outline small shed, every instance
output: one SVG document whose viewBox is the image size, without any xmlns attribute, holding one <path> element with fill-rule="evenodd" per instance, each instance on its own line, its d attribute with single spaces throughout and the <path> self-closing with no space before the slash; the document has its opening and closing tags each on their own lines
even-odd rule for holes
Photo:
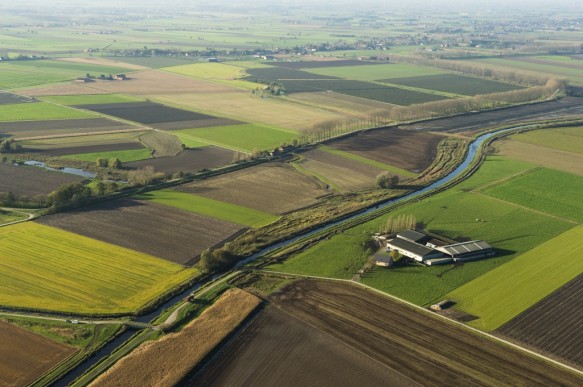
<svg viewBox="0 0 583 387">
<path fill-rule="evenodd" d="M 439 302 L 430 306 L 431 309 L 436 311 L 440 311 L 448 308 L 454 305 L 454 302 L 450 300 L 443 300 Z"/>
</svg>

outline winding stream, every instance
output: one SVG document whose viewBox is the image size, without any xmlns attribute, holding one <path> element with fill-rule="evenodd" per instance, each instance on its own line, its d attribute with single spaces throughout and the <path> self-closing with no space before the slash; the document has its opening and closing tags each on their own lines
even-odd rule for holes
<svg viewBox="0 0 583 387">
<path fill-rule="evenodd" d="M 475 159 L 482 144 L 495 135 L 520 129 L 528 129 L 535 125 L 519 125 L 484 134 L 476 138 L 469 146 L 467 154 L 463 162 L 455 169 L 446 176 L 423 188 L 398 198 L 393 199 L 338 221 L 331 223 L 308 232 L 270 246 L 239 262 L 235 267 L 238 268 L 274 250 L 292 244 L 301 239 L 326 230 L 378 210 L 422 195 L 442 187 L 461 175 Z M 103 359 L 108 356 L 126 341 L 135 332 L 127 331 L 110 342 L 95 354 L 55 383 L 54 386 L 66 386 Z M 184 299 L 194 291 L 201 287 L 202 283 L 197 283 L 167 301 L 152 312 L 134 319 L 140 322 L 150 322 L 165 310 Z M 213 276 L 210 280 L 214 280 L 223 274 Z"/>
</svg>

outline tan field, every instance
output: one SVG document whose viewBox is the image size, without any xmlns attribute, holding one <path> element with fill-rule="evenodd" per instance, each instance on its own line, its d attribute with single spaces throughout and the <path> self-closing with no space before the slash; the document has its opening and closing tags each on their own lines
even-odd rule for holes
<svg viewBox="0 0 583 387">
<path fill-rule="evenodd" d="M 494 144 L 500 154 L 531 163 L 542 166 L 560 170 L 578 175 L 583 176 L 583 154 L 569 152 L 557 149 L 549 148 L 542 146 L 513 140 L 506 139 L 498 141 Z"/>
<path fill-rule="evenodd" d="M 160 340 L 143 344 L 94 381 L 90 386 L 168 386 L 175 385 L 187 376 L 190 371 L 217 345 L 229 334 L 241 324 L 247 317 L 261 302 L 259 298 L 242 290 L 235 288 L 227 291 L 210 307 L 203 312 L 199 317 L 178 333 L 166 335 Z"/>
<path fill-rule="evenodd" d="M 305 105 L 296 104 L 276 97 L 270 98 L 261 98 L 248 91 L 230 89 L 230 92 L 220 92 L 195 93 L 175 95 L 170 93 L 158 92 L 150 95 L 152 99 L 160 102 L 197 110 L 206 113 L 249 122 L 276 125 L 282 127 L 301 131 L 312 127 L 314 123 L 318 121 L 349 118 L 348 115 Z M 195 82 L 202 82 L 192 78 L 188 78 Z M 225 88 L 227 86 L 215 86 Z"/>
<path fill-rule="evenodd" d="M 105 94 L 109 92 L 102 90 L 98 90 L 89 86 L 91 83 L 66 82 L 67 83 L 62 83 L 20 90 L 19 93 L 28 96 L 34 97 L 51 96 L 74 95 Z"/>
<path fill-rule="evenodd" d="M 143 66 L 122 62 L 116 61 L 108 59 L 102 58 L 96 58 L 93 57 L 89 58 L 62 58 L 57 60 L 68 62 L 88 64 L 110 66 L 119 67 L 123 67 L 132 70 L 142 70 L 148 68 Z"/>
<path fill-rule="evenodd" d="M 306 93 L 294 93 L 287 97 L 290 100 L 299 103 L 317 107 L 343 114 L 348 114 L 356 116 L 361 116 L 388 109 L 391 105 L 384 103 L 333 92 L 310 92 Z"/>
</svg>

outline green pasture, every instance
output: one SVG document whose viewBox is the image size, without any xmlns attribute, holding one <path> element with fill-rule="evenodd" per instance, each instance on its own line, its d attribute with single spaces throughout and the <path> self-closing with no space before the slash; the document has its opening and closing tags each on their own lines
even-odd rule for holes
<svg viewBox="0 0 583 387">
<path fill-rule="evenodd" d="M 579 126 L 580 127 L 574 127 L 554 128 L 530 131 L 523 133 L 510 136 L 514 140 L 565 151 L 583 154 L 583 127 Z"/>
<path fill-rule="evenodd" d="M 106 56 L 104 58 L 134 65 L 142 66 L 152 68 L 159 68 L 184 65 L 191 64 L 195 61 L 192 59 L 181 58 L 165 57 L 148 57 L 128 56 L 130 57 L 122 56 Z"/>
<path fill-rule="evenodd" d="M 583 201 L 580 196 L 583 191 L 583 177 L 555 170 L 543 168 L 532 173 L 520 176 L 486 189 L 482 191 L 487 195 L 538 211 L 580 223 L 583 223 Z"/>
<path fill-rule="evenodd" d="M 15 225 L 0 228 L 0 274 L 3 278 L 0 282 L 0 305 L 7 307 L 27 308 L 51 311 L 83 313 L 132 313 L 177 285 L 194 277 L 197 273 L 196 269 L 185 269 L 176 264 L 131 250 L 33 222 L 26 222 Z"/>
<path fill-rule="evenodd" d="M 140 199 L 152 201 L 156 203 L 214 218 L 250 227 L 260 227 L 275 221 L 277 217 L 261 211 L 256 210 L 187 193 L 169 190 L 162 190 L 145 193 L 139 196 Z"/>
<path fill-rule="evenodd" d="M 42 97 L 42 100 L 63 105 L 81 105 L 104 104 L 134 102 L 143 101 L 143 99 L 117 94 L 95 94 L 93 95 L 77 95 L 55 96 L 50 96 Z"/>
<path fill-rule="evenodd" d="M 322 144 L 319 148 L 321 150 L 328 153 L 337 155 L 368 165 L 385 170 L 404 177 L 408 177 L 413 178 L 417 176 L 415 173 L 406 170 L 387 164 L 383 163 L 370 159 L 345 151 L 338 150 Z"/>
<path fill-rule="evenodd" d="M 163 68 L 163 70 L 188 76 L 198 78 L 210 80 L 216 79 L 221 80 L 225 80 L 239 78 L 245 75 L 245 70 L 244 68 L 222 63 L 195 63 L 197 64 L 192 64 L 169 67 Z"/>
<path fill-rule="evenodd" d="M 26 219 L 28 216 L 25 214 L 19 212 L 15 212 L 7 210 L 4 210 L 0 209 L 0 225 L 12 222 Z"/>
<path fill-rule="evenodd" d="M 64 158 L 77 160 L 91 162 L 95 162 L 99 158 L 107 159 L 108 160 L 112 158 L 118 158 L 122 163 L 141 160 L 148 159 L 151 157 L 151 150 L 146 148 L 141 149 L 136 149 L 104 152 L 88 153 L 68 155 L 62 156 Z"/>
<path fill-rule="evenodd" d="M 177 135 L 185 145 L 190 146 L 190 141 L 200 142 L 250 152 L 254 149 L 263 150 L 272 149 L 285 143 L 290 143 L 297 136 L 296 133 L 286 129 L 258 124 L 241 124 L 216 127 L 201 128 L 172 131 L 172 134 Z"/>
<path fill-rule="evenodd" d="M 516 70 L 522 70 L 541 73 L 561 78 L 567 78 L 574 84 L 579 85 L 583 85 L 583 72 L 581 69 L 562 67 L 560 61 L 557 61 L 557 65 L 532 63 L 509 59 L 500 59 L 496 58 L 494 59 L 481 59 L 476 61 L 480 62 Z"/>
<path fill-rule="evenodd" d="M 52 104 L 44 102 L 36 102 L 34 103 L 25 103 L 4 105 L 0 105 L 0 121 L 22 121 L 68 119 L 91 118 L 97 117 L 92 113 Z"/>
<path fill-rule="evenodd" d="M 410 64 L 385 64 L 381 65 L 367 65 L 340 67 L 332 67 L 305 69 L 304 71 L 315 74 L 330 76 L 353 80 L 368 81 L 374 81 L 379 79 L 415 77 L 442 74 L 446 73 L 445 71 L 435 68 L 424 66 L 418 66 Z"/>
<path fill-rule="evenodd" d="M 540 245 L 510 261 L 449 293 L 446 297 L 458 303 L 455 307 L 473 315 L 479 316 L 479 320 L 471 321 L 470 325 L 489 331 L 499 327 L 573 279 L 583 272 L 583 226 L 578 226 Z"/>
<path fill-rule="evenodd" d="M 70 74 L 73 78 L 85 76 L 88 73 L 95 76 L 124 73 L 133 70 L 119 66 L 110 66 L 99 64 L 50 60 L 32 60 L 30 61 L 19 61 L 17 65 L 22 67 L 26 67 L 40 71 L 54 71 L 56 70 L 61 71 L 65 74 Z"/>
</svg>

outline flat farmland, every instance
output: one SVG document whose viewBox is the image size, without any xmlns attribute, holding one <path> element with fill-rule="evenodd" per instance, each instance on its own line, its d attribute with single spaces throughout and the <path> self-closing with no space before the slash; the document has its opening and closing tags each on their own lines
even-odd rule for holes
<svg viewBox="0 0 583 387">
<path fill-rule="evenodd" d="M 122 132 L 118 133 L 97 135 L 88 135 L 51 138 L 21 141 L 20 143 L 23 147 L 23 150 L 27 152 L 42 152 L 54 155 L 71 155 L 87 153 L 115 152 L 117 151 L 145 149 L 143 145 L 139 142 L 139 137 L 146 132 Z"/>
<path fill-rule="evenodd" d="M 534 130 L 519 134 L 512 135 L 511 139 L 518 141 L 568 152 L 583 154 L 583 127 L 577 127 L 551 128 L 540 130 Z"/>
<path fill-rule="evenodd" d="M 7 105 L 21 103 L 27 103 L 34 102 L 30 98 L 16 94 L 5 92 L 0 92 L 0 105 Z"/>
<path fill-rule="evenodd" d="M 175 156 L 171 157 L 160 157 L 152 159 L 130 162 L 125 164 L 123 168 L 137 169 L 152 165 L 156 171 L 163 172 L 167 174 L 172 174 L 181 171 L 195 172 L 204 169 L 216 168 L 230 164 L 233 160 L 234 152 L 229 150 L 213 146 L 206 146 L 193 149 L 187 149 Z"/>
<path fill-rule="evenodd" d="M 551 75 L 560 78 L 568 78 L 572 84 L 579 85 L 583 85 L 583 76 L 580 70 L 583 66 L 575 64 L 567 65 L 564 64 L 560 61 L 548 61 L 544 62 L 540 60 L 536 61 L 536 60 L 525 61 L 519 57 L 513 57 L 515 58 L 502 59 L 498 58 L 488 59 L 478 59 L 477 62 L 503 67 L 510 68 L 517 71 L 523 70 L 524 71 L 536 72 L 547 75 Z"/>
<path fill-rule="evenodd" d="M 2 321 L 0 321 L 0 341 L 2 344 L 0 347 L 0 377 L 3 386 L 22 386 L 27 385 L 75 352 L 77 349 L 69 346 L 57 343 L 47 338 L 24 329 Z"/>
<path fill-rule="evenodd" d="M 446 99 L 448 98 L 444 96 L 397 88 L 375 83 L 352 80 L 338 79 L 327 79 L 311 80 L 283 80 L 282 82 L 286 89 L 287 93 L 332 91 L 339 93 L 372 100 L 398 105 L 408 105 Z"/>
<path fill-rule="evenodd" d="M 239 225 L 186 211 L 145 201 L 122 199 L 78 210 L 42 217 L 38 222 L 91 238 L 158 257 L 179 264 L 193 263 L 200 252 L 225 240 L 242 229 Z"/>
<path fill-rule="evenodd" d="M 83 105 L 102 104 L 121 103 L 142 101 L 140 99 L 119 94 L 82 94 L 80 95 L 59 95 L 43 97 L 41 100 L 64 105 Z"/>
<path fill-rule="evenodd" d="M 373 81 L 379 79 L 391 78 L 391 79 L 432 75 L 441 74 L 446 73 L 439 69 L 432 67 L 395 63 L 395 64 L 348 66 L 339 66 L 309 69 L 309 73 L 363 81 Z"/>
<path fill-rule="evenodd" d="M 361 60 L 352 60 L 328 60 L 310 61 L 282 62 L 270 62 L 269 65 L 274 66 L 281 67 L 289 69 L 307 69 L 337 67 L 346 67 L 361 66 L 363 65 L 368 66 L 376 64 L 372 62 Z"/>
<path fill-rule="evenodd" d="M 376 293 L 351 284 L 311 280 L 299 280 L 271 296 L 271 302 L 288 314 L 308 324 L 323 334 L 333 338 L 369 357 L 371 361 L 391 372 L 409 380 L 412 384 L 431 385 L 439 384 L 456 385 L 580 385 L 583 380 L 581 376 L 548 364 L 544 361 L 480 335 L 464 328 Z M 285 370 L 294 365 L 286 362 L 275 364 Z M 274 369 L 264 377 L 277 374 Z M 296 372 L 303 374 L 304 370 L 298 367 Z"/>
<path fill-rule="evenodd" d="M 583 274 L 578 277 L 562 287 L 541 301 L 534 305 L 499 328 L 496 332 L 504 337 L 532 347 L 545 354 L 565 361 L 583 370 L 583 339 L 581 335 L 581 322 L 583 318 Z"/>
<path fill-rule="evenodd" d="M 376 112 L 387 109 L 387 104 L 382 102 L 364 99 L 339 93 L 324 91 L 326 92 L 317 92 L 295 93 L 287 96 L 287 99 L 314 107 L 334 111 L 343 114 L 349 114 L 355 116 L 359 116 Z"/>
<path fill-rule="evenodd" d="M 427 133 L 417 132 L 393 128 L 368 131 L 336 141 L 331 142 L 327 145 L 334 149 L 351 153 L 386 164 L 391 165 L 412 172 L 419 173 L 428 167 L 433 161 L 436 156 L 437 145 L 444 138 L 438 135 Z"/>
<path fill-rule="evenodd" d="M 301 170 L 320 178 L 342 192 L 353 191 L 374 187 L 377 175 L 385 170 L 372 166 L 318 149 L 302 153 L 302 160 L 298 161 L 296 164 Z"/>
<path fill-rule="evenodd" d="M 257 82 L 267 82 L 281 80 L 295 80 L 318 79 L 339 79 L 338 77 L 315 74 L 295 69 L 280 67 L 267 67 L 263 68 L 246 69 L 249 76 L 244 79 Z"/>
<path fill-rule="evenodd" d="M 191 279 L 199 273 L 194 269 L 186 269 L 179 265 L 155 257 L 34 222 L 26 222 L 6 227 L 0 228 L 0 274 L 4 280 L 0 284 L 0 305 L 7 307 L 16 307 L 47 311 L 86 313 L 131 313 L 178 285 Z M 101 223 L 97 226 L 101 229 L 114 225 L 110 221 Z"/>
<path fill-rule="evenodd" d="M 30 166 L 15 166 L 8 163 L 0 163 L 0 192 L 11 192 L 16 196 L 23 196 L 46 195 L 63 185 L 83 181 L 82 177 L 64 173 L 46 170 L 42 168 Z"/>
<path fill-rule="evenodd" d="M 310 177 L 302 175 L 288 165 L 276 163 L 272 163 L 253 167 L 231 173 L 180 186 L 176 188 L 178 190 L 246 207 L 252 208 L 269 213 L 278 215 L 315 204 L 320 197 L 328 194 L 322 183 Z"/>
<path fill-rule="evenodd" d="M 0 134 L 18 139 L 37 137 L 62 136 L 91 133 L 122 131 L 136 130 L 135 126 L 104 118 L 91 118 L 87 119 L 51 120 L 12 122 L 0 122 Z"/>
<path fill-rule="evenodd" d="M 166 95 L 158 94 L 152 95 L 152 99 L 172 105 L 195 109 L 224 117 L 250 122 L 277 126 L 300 131 L 312 127 L 316 121 L 342 119 L 350 116 L 312 106 L 293 104 L 281 98 L 261 98 L 248 92 L 235 91 L 228 93 L 217 93 L 178 95 Z"/>
<path fill-rule="evenodd" d="M 457 303 L 455 307 L 480 318 L 468 323 L 483 330 L 494 330 L 535 304 L 579 275 L 583 272 L 583 261 L 580 257 L 583 253 L 583 225 L 571 229 L 523 254 L 447 294 L 445 298 L 453 300 Z"/>
<path fill-rule="evenodd" d="M 62 106 L 55 105 L 43 102 L 37 102 L 33 103 L 25 103 L 9 104 L 0 105 L 0 121 L 17 121 L 40 120 L 76 119 L 77 118 L 92 118 L 96 116 L 91 113 L 77 110 Z"/>
<path fill-rule="evenodd" d="M 152 151 L 139 145 L 136 147 L 132 144 L 127 144 L 123 148 L 120 143 L 119 149 L 113 149 L 109 148 L 101 149 L 80 149 L 80 152 L 72 154 L 64 155 L 64 158 L 83 161 L 93 163 L 99 158 L 108 160 L 114 158 L 118 159 L 123 163 L 148 159 L 151 158 Z"/>
<path fill-rule="evenodd" d="M 412 386 L 417 384 L 383 364 L 379 364 L 360 352 L 327 335 L 322 334 L 319 330 L 273 307 L 269 307 L 260 314 L 234 341 L 230 342 L 210 364 L 189 380 L 189 385 L 206 386 L 265 386 L 269 385 L 288 386 L 317 386 L 352 386 L 356 385 L 377 386 Z"/>
<path fill-rule="evenodd" d="M 148 68 L 143 66 L 133 64 L 123 61 L 119 61 L 116 57 L 111 58 L 95 57 L 79 57 L 77 58 L 73 57 L 71 58 L 59 58 L 58 61 L 66 62 L 68 63 L 87 64 L 95 66 L 103 66 L 123 68 L 127 70 L 142 70 Z"/>
<path fill-rule="evenodd" d="M 388 83 L 417 88 L 440 91 L 450 93 L 471 96 L 479 94 L 484 94 L 510 91 L 525 88 L 518 85 L 493 81 L 480 78 L 463 76 L 455 74 L 439 74 L 435 75 L 431 75 L 412 77 L 385 79 L 379 80 L 379 82 Z"/>
</svg>

